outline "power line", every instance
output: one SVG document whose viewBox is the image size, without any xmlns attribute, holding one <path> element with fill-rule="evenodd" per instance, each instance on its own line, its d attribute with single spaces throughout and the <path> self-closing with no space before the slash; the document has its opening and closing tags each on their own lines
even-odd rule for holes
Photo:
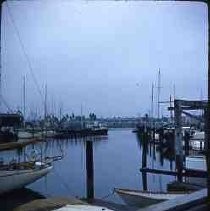
<svg viewBox="0 0 210 211">
<path fill-rule="evenodd" d="M 27 65 L 28 63 L 29 70 L 35 85 L 37 90 L 41 97 L 43 104 L 44 102 L 44 98 L 43 96 L 37 80 L 33 71 L 32 65 L 28 55 L 26 51 L 25 47 L 21 38 L 19 31 L 17 27 L 14 19 L 10 8 L 7 1 L 6 2 L 6 6 L 8 10 L 8 13 L 10 17 L 12 23 L 18 39 L 24 55 L 26 59 Z"/>
</svg>

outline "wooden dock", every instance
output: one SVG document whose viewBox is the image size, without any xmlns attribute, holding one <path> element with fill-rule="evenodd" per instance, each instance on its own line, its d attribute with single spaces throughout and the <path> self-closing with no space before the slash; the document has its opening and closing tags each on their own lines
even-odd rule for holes
<svg viewBox="0 0 210 211">
<path fill-rule="evenodd" d="M 182 176 L 190 177 L 207 178 L 207 171 L 201 170 L 185 169 L 184 169 L 182 173 Z M 141 168 L 140 171 L 145 173 L 162 174 L 162 175 L 177 176 L 178 174 L 178 172 L 174 171 L 165 170 L 157 169 L 145 168 Z"/>
<path fill-rule="evenodd" d="M 198 205 L 203 204 L 205 203 L 207 195 L 207 189 L 202 189 L 202 190 L 194 192 L 195 193 L 187 194 L 184 196 L 178 197 L 170 200 L 164 201 L 164 202 L 149 206 L 145 208 L 138 209 L 138 211 L 159 211 L 157 210 L 166 211 L 170 211 L 174 210 L 179 211 L 186 210 Z"/>
<path fill-rule="evenodd" d="M 28 140 L 24 140 L 15 142 L 11 142 L 5 143 L 0 144 L 0 151 L 6 151 L 10 150 L 19 149 L 31 144 L 35 144 L 35 143 L 44 141 L 44 139 L 30 139 Z"/>
</svg>

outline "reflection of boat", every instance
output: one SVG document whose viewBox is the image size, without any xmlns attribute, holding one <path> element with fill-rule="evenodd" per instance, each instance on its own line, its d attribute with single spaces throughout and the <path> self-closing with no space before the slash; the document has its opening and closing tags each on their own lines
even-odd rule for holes
<svg viewBox="0 0 210 211">
<path fill-rule="evenodd" d="M 24 163 L 19 163 L 1 164 L 0 167 L 0 193 L 2 193 L 21 188 L 27 185 L 32 183 L 42 177 L 49 173 L 49 172 L 52 168 L 52 166 L 50 163 L 38 162 L 22 162 Z"/>
<path fill-rule="evenodd" d="M 138 206 L 142 207 L 149 206 L 153 204 L 159 203 L 163 201 L 186 195 L 187 194 L 179 193 L 169 193 L 157 192 L 141 191 L 137 190 L 121 189 L 115 188 L 115 192 L 122 198 L 125 203 L 130 205 L 133 206 Z"/>
</svg>

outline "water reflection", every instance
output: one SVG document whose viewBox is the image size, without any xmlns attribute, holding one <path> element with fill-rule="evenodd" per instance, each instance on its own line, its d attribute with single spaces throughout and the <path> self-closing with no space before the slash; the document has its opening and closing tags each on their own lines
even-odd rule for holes
<svg viewBox="0 0 210 211">
<path fill-rule="evenodd" d="M 150 138 L 143 135 L 137 133 L 136 135 L 137 141 L 141 150 L 142 150 L 142 153 L 147 155 L 152 162 L 152 168 L 154 168 L 154 161 L 155 163 L 158 155 L 159 157 L 159 163 L 161 167 L 164 167 L 164 161 L 169 161 L 170 163 L 170 170 L 173 170 L 174 163 L 175 157 L 173 144 L 174 140 L 170 139 L 166 140 L 165 139 L 159 142 L 151 140 Z M 145 164 L 142 164 L 142 167 L 146 167 Z M 142 159 L 142 163 L 144 161 L 143 157 Z M 168 144 L 169 143 L 171 144 Z"/>
<path fill-rule="evenodd" d="M 133 133 L 131 129 L 116 129 L 114 130 L 110 130 L 108 136 L 91 137 L 72 139 L 48 139 L 42 143 L 37 143 L 26 147 L 24 150 L 15 152 L 4 152 L 0 154 L 5 158 L 10 159 L 14 156 L 16 159 L 24 157 L 25 154 L 30 154 L 31 150 L 33 149 L 42 154 L 42 156 L 49 156 L 64 155 L 63 159 L 54 163 L 52 172 L 44 178 L 28 186 L 31 189 L 38 192 L 47 197 L 50 196 L 62 196 L 66 197 L 70 196 L 82 198 L 86 198 L 88 191 L 88 180 L 86 168 L 86 141 L 92 141 L 93 158 L 92 161 L 92 171 L 93 177 L 92 186 L 94 186 L 94 190 L 92 190 L 96 198 L 103 199 L 117 203 L 123 204 L 122 200 L 115 194 L 112 194 L 114 188 L 123 188 L 136 189 L 140 190 L 145 189 L 156 191 L 164 191 L 168 182 L 174 180 L 174 177 L 147 174 L 142 174 L 140 171 L 142 164 L 152 168 L 173 169 L 173 156 L 170 149 L 165 148 L 163 149 L 154 143 L 146 141 L 139 136 Z"/>
<path fill-rule="evenodd" d="M 31 189 L 23 188 L 24 189 L 15 190 L 13 191 L 0 196 L 0 210 L 9 211 L 13 210 L 17 207 L 22 204 L 27 203 L 33 200 L 40 199 L 44 199 L 45 197 L 39 193 L 32 190 Z"/>
</svg>

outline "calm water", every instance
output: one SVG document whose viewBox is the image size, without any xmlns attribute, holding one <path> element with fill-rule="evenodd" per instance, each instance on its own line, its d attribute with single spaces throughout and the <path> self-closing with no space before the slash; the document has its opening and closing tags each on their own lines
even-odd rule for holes
<svg viewBox="0 0 210 211">
<path fill-rule="evenodd" d="M 142 142 L 131 129 L 115 129 L 113 130 L 109 130 L 108 137 L 64 140 L 59 140 L 50 141 L 34 146 L 34 147 L 38 152 L 41 148 L 46 155 L 60 155 L 62 151 L 65 157 L 61 160 L 54 163 L 54 169 L 45 177 L 27 187 L 36 193 L 38 193 L 46 197 L 57 196 L 61 196 L 86 197 L 86 172 L 85 147 L 86 140 L 93 140 L 94 166 L 94 182 L 95 198 L 102 198 L 109 195 L 106 200 L 118 203 L 123 203 L 119 197 L 115 194 L 111 194 L 114 188 L 117 187 L 143 190 L 143 185 L 142 174 L 140 170 L 142 163 L 142 153 L 143 149 Z M 174 169 L 174 163 L 164 156 L 162 152 L 159 151 L 157 146 L 149 145 L 147 148 L 147 166 L 162 169 Z M 167 183 L 174 180 L 174 177 L 147 174 L 147 186 L 148 190 L 159 191 L 165 191 Z M 2 156 L 7 157 L 16 156 L 4 152 Z M 28 146 L 25 152 L 29 153 L 32 147 L 32 146 Z"/>
</svg>

